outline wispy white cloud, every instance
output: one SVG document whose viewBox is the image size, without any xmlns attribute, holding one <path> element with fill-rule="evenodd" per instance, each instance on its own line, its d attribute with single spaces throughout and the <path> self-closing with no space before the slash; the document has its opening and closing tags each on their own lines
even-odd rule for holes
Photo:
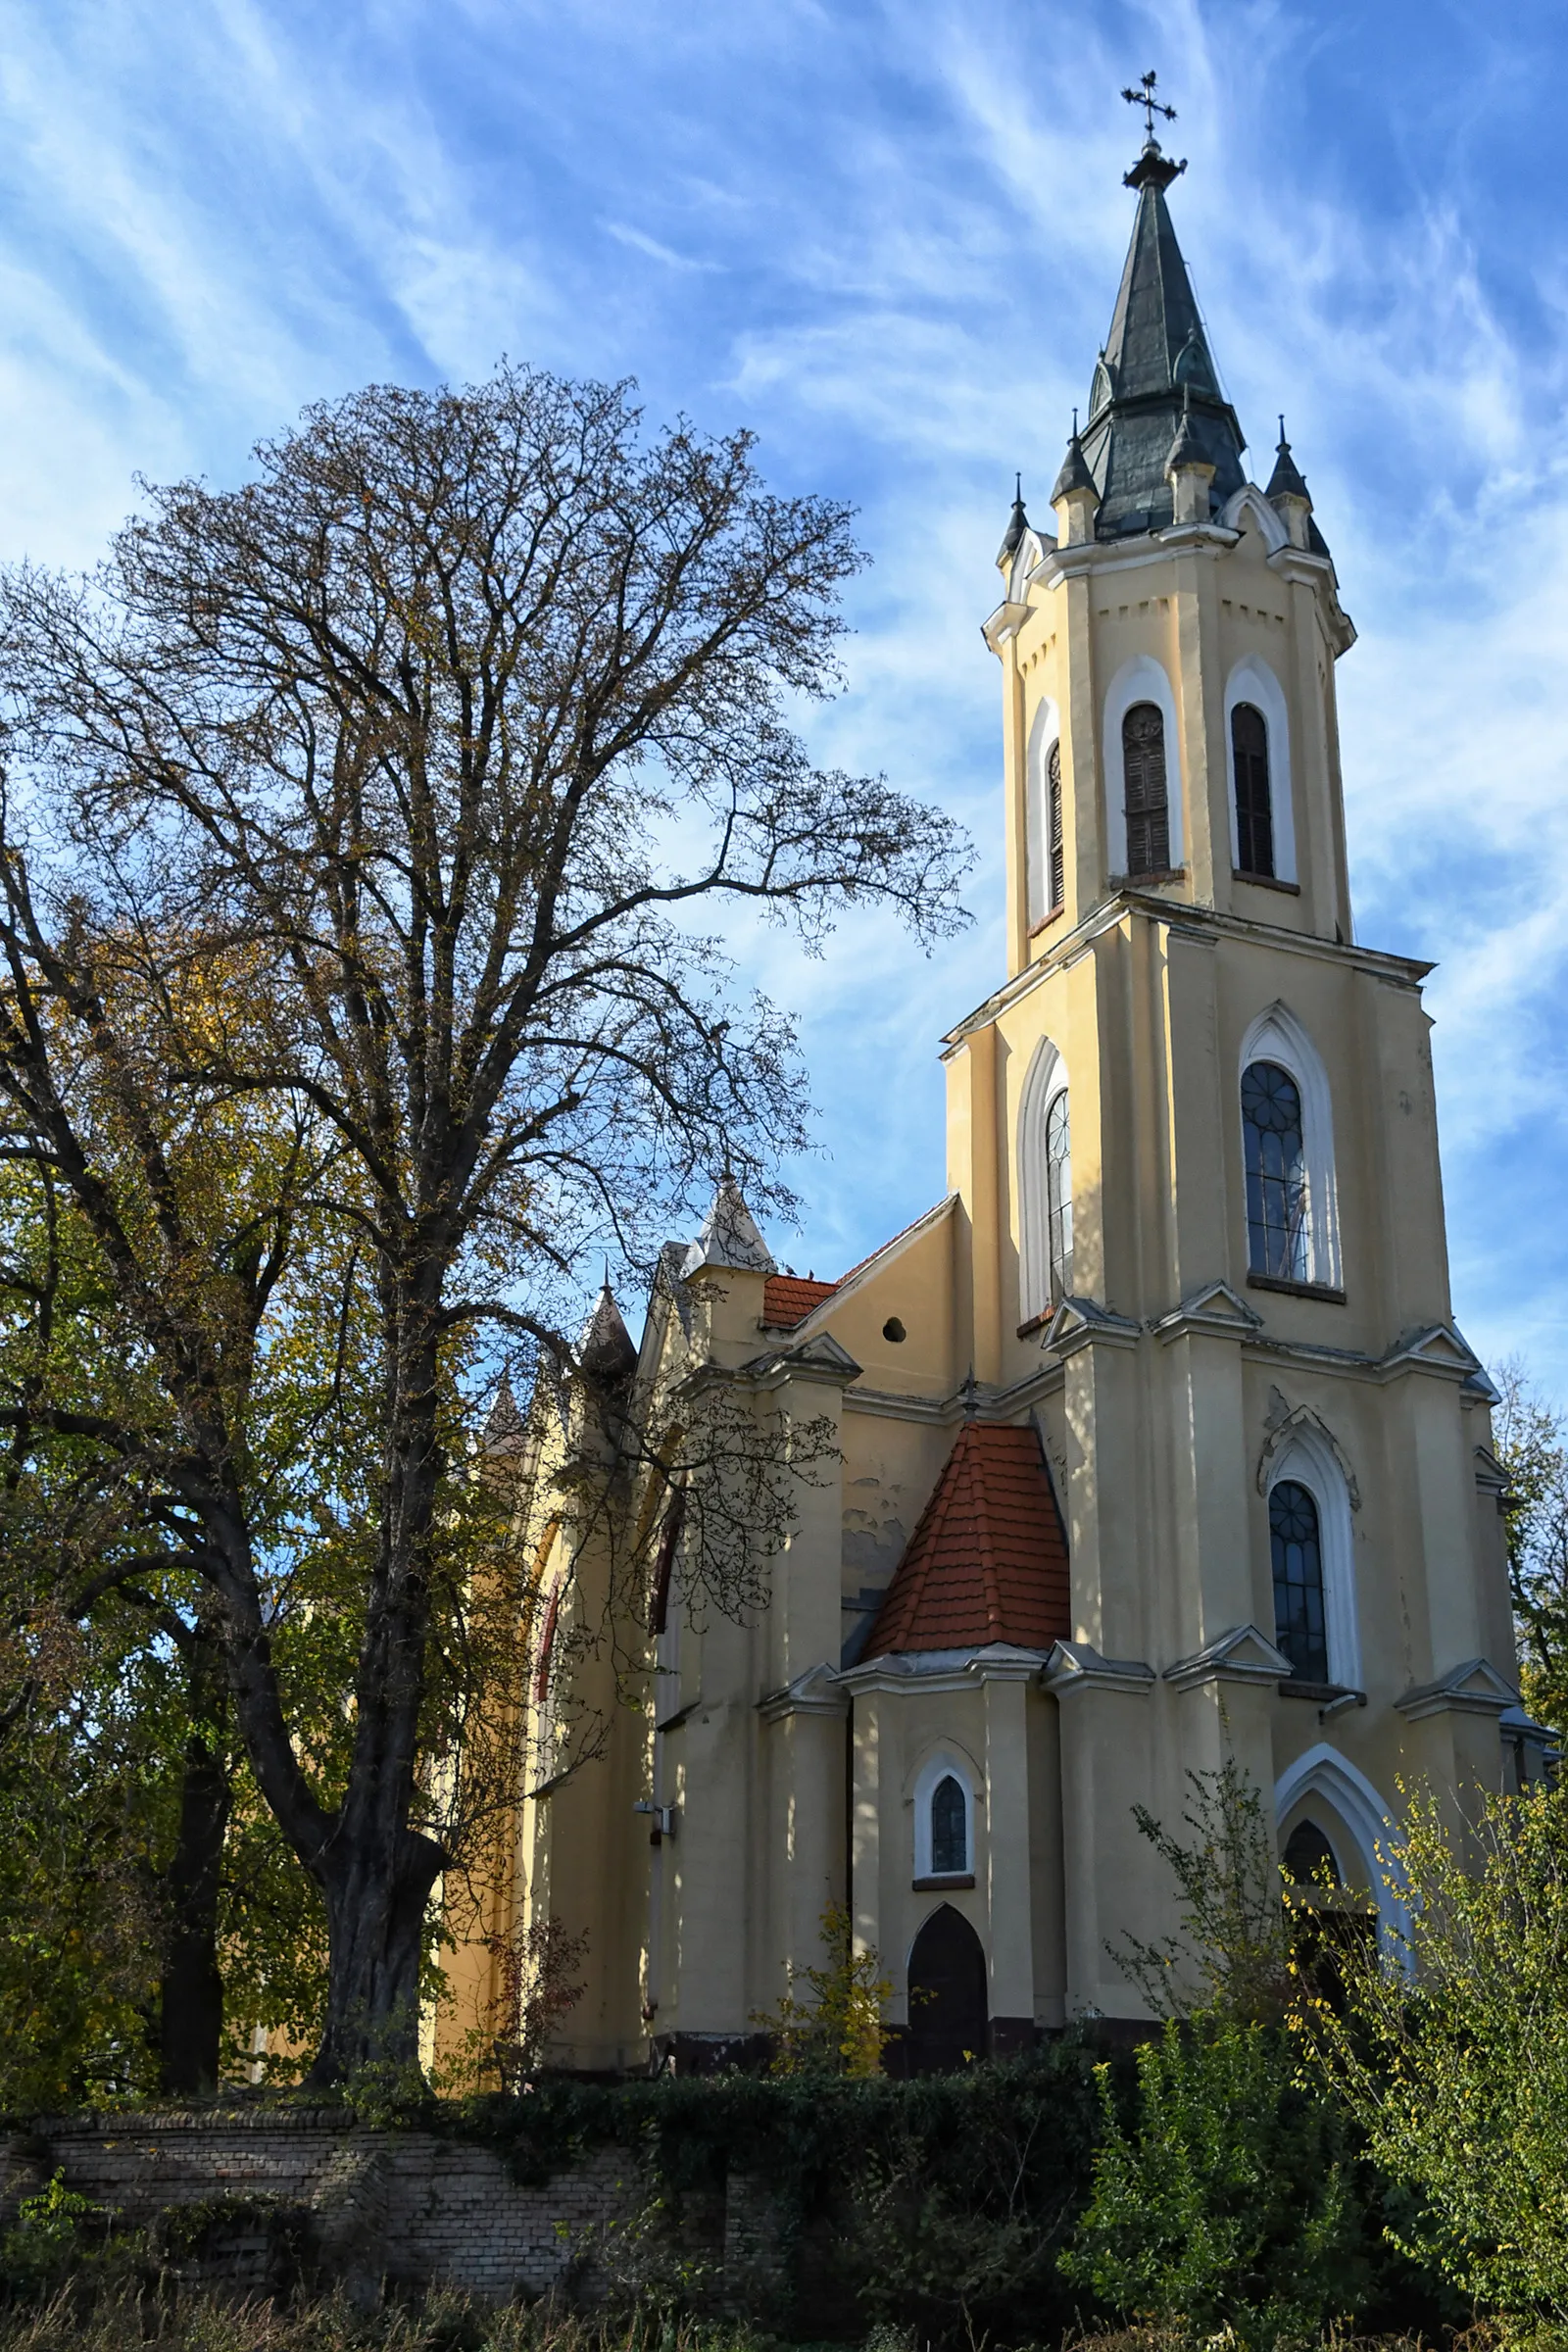
<svg viewBox="0 0 1568 2352">
<path fill-rule="evenodd" d="M 820 756 L 933 791 L 974 829 L 973 930 L 927 962 L 893 923 L 858 917 L 815 962 L 776 933 L 731 935 L 748 968 L 798 1009 L 830 1153 L 799 1172 L 808 1210 L 799 1260 L 840 1265 L 927 1203 L 943 1186 L 938 1036 L 1000 976 L 1000 827 L 997 673 L 977 635 L 1015 464 L 1041 503 L 1107 323 L 1129 220 L 1130 117 L 1114 93 L 1152 61 L 1170 78 L 1189 171 L 1172 201 L 1223 371 L 1265 469 L 1275 411 L 1284 407 L 1362 638 L 1341 669 L 1345 766 L 1360 934 L 1440 960 L 1431 985 L 1458 1312 L 1478 1345 L 1530 1348 L 1568 1394 L 1568 1245 L 1554 1201 L 1568 1125 L 1568 780 L 1556 710 L 1568 656 L 1568 270 L 1561 260 L 1548 91 L 1568 64 L 1568 24 L 1543 0 L 1496 18 L 1340 0 L 367 0 L 349 12 L 284 0 L 13 0 L 0 71 L 0 530 L 5 553 L 86 561 L 134 496 L 133 473 L 232 476 L 304 401 L 375 377 L 478 373 L 502 351 L 572 371 L 643 377 L 650 414 L 756 425 L 770 473 L 854 500 L 876 567 L 855 587 L 845 696 L 809 720 Z"/>
</svg>

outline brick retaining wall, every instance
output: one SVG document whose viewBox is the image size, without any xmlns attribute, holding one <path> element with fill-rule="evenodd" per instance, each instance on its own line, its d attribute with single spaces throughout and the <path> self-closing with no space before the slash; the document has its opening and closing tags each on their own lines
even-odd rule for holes
<svg viewBox="0 0 1568 2352">
<path fill-rule="evenodd" d="M 564 2289 L 592 2298 L 600 2269 L 598 2247 L 644 2200 L 632 2152 L 612 2145 L 597 2148 L 542 2187 L 517 2186 L 493 2149 L 416 2131 L 373 2131 L 347 2125 L 339 2112 L 252 2112 L 48 2118 L 13 2141 L 0 2184 L 0 2222 L 10 2223 L 19 2203 L 62 2169 L 67 2186 L 115 2211 L 126 2227 L 149 2225 L 171 2209 L 222 2199 L 265 2199 L 300 2218 L 313 2270 L 365 2291 L 378 2285 L 449 2284 L 497 2301 Z M 714 2255 L 754 2266 L 767 2238 L 765 2216 L 738 2180 L 715 2230 Z M 258 2248 L 264 2237 L 253 2216 L 205 2253 L 201 2268 L 260 2284 Z"/>
</svg>

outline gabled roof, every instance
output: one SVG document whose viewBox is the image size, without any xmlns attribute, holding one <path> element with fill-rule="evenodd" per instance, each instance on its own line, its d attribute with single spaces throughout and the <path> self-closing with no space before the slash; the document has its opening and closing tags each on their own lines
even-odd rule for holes
<svg viewBox="0 0 1568 2352">
<path fill-rule="evenodd" d="M 844 1292 L 951 1209 L 956 1196 L 949 1195 L 856 1264 L 834 1282 L 821 1282 L 789 1274 L 771 1276 L 764 1285 L 763 1324 L 773 1328 L 791 1328 L 810 1315 L 829 1298 Z"/>
<path fill-rule="evenodd" d="M 887 1653 L 942 1650 L 1004 1642 L 1041 1650 L 1071 1635 L 1067 1546 L 1054 1496 L 1034 1428 L 993 1425 L 966 1421 L 888 1589 L 862 1654 L 868 1660 Z"/>
<path fill-rule="evenodd" d="M 1216 511 L 1243 483 L 1244 435 L 1220 385 L 1163 193 L 1176 172 L 1152 142 L 1128 179 L 1138 190 L 1138 208 L 1107 342 L 1096 368 L 1083 448 L 1102 497 L 1095 527 L 1100 539 L 1163 528 L 1173 521 L 1173 499 L 1165 468 L 1183 416 L 1184 396 L 1190 399 L 1188 439 L 1215 470 L 1209 493 Z"/>
</svg>

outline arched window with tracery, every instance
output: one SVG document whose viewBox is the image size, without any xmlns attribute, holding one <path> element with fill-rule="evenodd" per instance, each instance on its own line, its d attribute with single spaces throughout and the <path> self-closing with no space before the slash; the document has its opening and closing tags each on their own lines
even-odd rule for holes
<svg viewBox="0 0 1568 2352">
<path fill-rule="evenodd" d="M 1269 879 L 1275 878 L 1273 820 L 1269 766 L 1268 729 L 1263 714 L 1252 703 L 1238 702 L 1231 710 L 1231 728 L 1237 821 L 1238 870 L 1247 875 Z"/>
<path fill-rule="evenodd" d="M 1063 797 L 1059 739 L 1052 743 L 1048 759 L 1047 787 L 1047 851 L 1049 873 L 1049 914 L 1059 913 L 1064 904 L 1064 851 Z"/>
<path fill-rule="evenodd" d="M 1261 1060 L 1250 1063 L 1243 1072 L 1241 1086 L 1245 1148 L 1250 1268 L 1252 1272 L 1277 1279 L 1303 1282 L 1309 1278 L 1311 1241 L 1309 1221 L 1309 1199 L 1300 1092 L 1294 1077 L 1277 1063 Z"/>
<path fill-rule="evenodd" d="M 1139 702 L 1127 710 L 1122 721 L 1122 741 L 1128 875 L 1165 873 L 1170 864 L 1164 720 L 1159 708 L 1152 702 Z"/>
<path fill-rule="evenodd" d="M 956 1775 L 949 1773 L 940 1780 L 931 1796 L 931 1875 L 936 1876 L 956 1876 L 968 1873 L 971 1869 L 968 1836 L 968 1804 L 965 1790 Z"/>
<path fill-rule="evenodd" d="M 1046 1180 L 1051 1304 L 1055 1305 L 1071 1291 L 1073 1252 L 1069 1092 L 1063 1087 L 1050 1102 L 1046 1122 Z"/>
<path fill-rule="evenodd" d="M 1269 1493 L 1269 1512 L 1277 1646 L 1290 1661 L 1295 1678 L 1325 1685 L 1330 1679 L 1322 1547 L 1317 1504 L 1309 1491 L 1297 1480 L 1278 1480 Z"/>
</svg>

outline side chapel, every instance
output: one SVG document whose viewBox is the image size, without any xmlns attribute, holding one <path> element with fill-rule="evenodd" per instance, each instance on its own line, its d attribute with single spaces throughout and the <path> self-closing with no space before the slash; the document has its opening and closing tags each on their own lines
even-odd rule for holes
<svg viewBox="0 0 1568 2352">
<path fill-rule="evenodd" d="M 767 1600 L 744 1625 L 683 1605 L 679 1517 L 666 1518 L 652 1615 L 619 1631 L 647 1667 L 647 1705 L 612 1707 L 609 1743 L 544 1801 L 519 1800 L 510 1882 L 491 1890 L 498 1929 L 555 1916 L 586 1939 L 586 1991 L 561 2030 L 556 2062 L 582 2069 L 695 2068 L 756 2053 L 756 2020 L 820 1953 L 823 1906 L 840 1901 L 894 1982 L 892 2062 L 920 2068 L 1016 2050 L 1073 2019 L 1139 2013 L 1106 1944 L 1173 1928 L 1169 1874 L 1134 1825 L 1135 1804 L 1175 1821 L 1187 1774 L 1234 1754 L 1265 1795 L 1286 1866 L 1304 1880 L 1320 1862 L 1395 1925 L 1400 1900 L 1378 1856 L 1400 1781 L 1513 1788 L 1541 1771 L 1547 1736 L 1520 1710 L 1488 1378 L 1451 1318 L 1424 964 L 1357 942 L 1349 906 L 1334 666 L 1355 640 L 1307 486 L 1283 436 L 1262 489 L 1215 368 L 1165 199 L 1179 171 L 1152 134 L 1128 179 L 1137 213 L 1107 339 L 1052 494 L 1054 534 L 1014 505 L 999 556 L 1002 595 L 984 627 L 1003 685 L 1007 979 L 947 1035 L 948 1195 L 836 1283 L 780 1272 L 733 1185 L 722 1186 L 696 1241 L 666 1248 L 635 1348 L 607 1289 L 584 1343 L 596 1370 L 645 1400 L 720 1373 L 784 1434 L 828 1415 L 840 1449 L 828 1478 L 801 1484 L 794 1534 L 766 1567 Z M 548 1736 L 554 1629 L 602 1606 L 595 1557 L 548 1488 L 583 1408 L 570 1390 L 540 1395 L 509 1437 L 528 1499 L 545 1642 L 531 1700 Z M 454 1955 L 453 1988 L 482 2013 L 490 1959 L 478 1943 Z M 629 1480 L 629 1514 L 665 1503 Z"/>
</svg>

